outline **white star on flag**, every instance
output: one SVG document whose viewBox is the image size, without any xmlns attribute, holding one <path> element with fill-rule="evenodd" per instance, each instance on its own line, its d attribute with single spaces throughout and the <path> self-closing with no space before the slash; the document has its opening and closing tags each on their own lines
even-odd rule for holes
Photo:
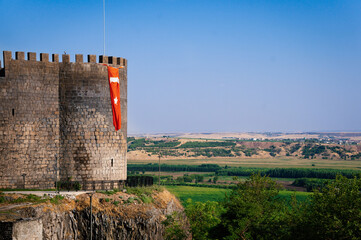
<svg viewBox="0 0 361 240">
<path fill-rule="evenodd" d="M 118 100 L 116 96 L 114 99 L 114 104 L 117 104 Z"/>
</svg>

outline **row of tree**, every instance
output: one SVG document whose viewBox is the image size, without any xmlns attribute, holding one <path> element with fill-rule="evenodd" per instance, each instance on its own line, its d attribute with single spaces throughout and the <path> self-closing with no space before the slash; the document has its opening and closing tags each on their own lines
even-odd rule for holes
<svg viewBox="0 0 361 240">
<path fill-rule="evenodd" d="M 218 141 L 210 142 L 206 141 L 206 142 L 191 141 L 185 143 L 178 147 L 181 148 L 199 148 L 216 147 L 231 147 L 236 145 L 236 142 L 234 141 Z"/>
<path fill-rule="evenodd" d="M 300 179 L 295 179 L 295 180 L 292 184 L 292 185 L 300 187 L 304 187 L 309 192 L 316 190 L 321 190 L 328 184 L 332 182 L 329 182 L 334 180 L 324 179 L 318 179 L 302 178 L 298 178 Z"/>
<path fill-rule="evenodd" d="M 313 178 L 330 179 L 334 179 L 337 175 L 341 175 L 345 176 L 349 178 L 353 177 L 354 175 L 361 174 L 361 171 L 357 170 L 351 170 L 345 169 L 343 170 L 335 169 L 301 168 L 249 168 L 240 167 L 236 168 L 221 169 L 216 172 L 217 175 L 226 176 L 249 176 L 253 174 L 258 172 L 262 175 L 266 175 L 270 177 L 289 178 Z"/>
<path fill-rule="evenodd" d="M 128 139 L 129 144 L 128 149 L 130 150 L 134 150 L 138 148 L 155 148 L 153 147 L 160 148 L 173 148 L 180 144 L 181 142 L 177 141 L 179 140 L 171 141 L 167 141 L 161 140 L 157 141 L 147 140 L 144 138 L 136 139 L 132 137 Z"/>
<path fill-rule="evenodd" d="M 175 165 L 161 164 L 161 171 L 166 172 L 216 172 L 222 168 L 219 165 L 215 164 L 211 164 L 191 165 Z M 128 164 L 127 169 L 128 167 L 128 171 L 158 171 L 159 169 L 159 165 L 150 163 L 148 164 Z"/>
</svg>

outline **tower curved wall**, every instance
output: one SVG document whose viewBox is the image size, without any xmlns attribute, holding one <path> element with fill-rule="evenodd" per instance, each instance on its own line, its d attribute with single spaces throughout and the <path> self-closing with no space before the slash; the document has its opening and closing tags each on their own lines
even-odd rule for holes
<svg viewBox="0 0 361 240">
<path fill-rule="evenodd" d="M 63 178 L 71 177 L 75 180 L 81 181 L 104 180 L 117 180 L 126 178 L 126 146 L 126 106 L 127 102 L 126 93 L 126 87 L 125 68 L 120 69 L 120 86 L 123 90 L 121 95 L 122 125 L 121 130 L 117 132 L 114 130 L 108 80 L 107 68 L 101 64 L 83 63 L 63 63 L 60 67 L 60 89 L 59 93 L 60 101 L 60 119 L 61 155 L 62 159 L 60 167 L 60 177 Z"/>
<path fill-rule="evenodd" d="M 84 63 L 82 55 L 75 55 L 76 62 L 70 62 L 70 55 L 63 55 L 61 63 L 57 54 L 53 54 L 50 62 L 48 54 L 40 54 L 40 61 L 37 60 L 36 53 L 28 53 L 26 61 L 24 52 L 17 52 L 14 60 L 11 52 L 5 51 L 3 56 L 4 66 L 0 71 L 0 188 L 53 188 L 56 180 L 67 180 L 78 181 L 85 185 L 90 182 L 93 188 L 105 188 L 114 187 L 114 183 L 107 185 L 102 182 L 118 182 L 126 179 L 127 125 L 127 60 L 120 58 L 100 56 L 97 63 L 95 55 L 88 55 L 88 62 Z M 109 64 L 117 67 L 124 66 L 120 71 L 120 81 L 122 128 L 116 132 L 113 128 L 107 69 L 103 64 Z"/>
</svg>

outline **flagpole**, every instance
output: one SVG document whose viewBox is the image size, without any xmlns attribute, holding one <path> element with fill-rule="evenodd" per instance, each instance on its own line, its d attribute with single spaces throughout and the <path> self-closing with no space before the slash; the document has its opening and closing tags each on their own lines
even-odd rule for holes
<svg viewBox="0 0 361 240">
<path fill-rule="evenodd" d="M 104 43 L 103 48 L 103 54 L 105 57 L 105 0 L 103 0 L 103 45 Z"/>
</svg>

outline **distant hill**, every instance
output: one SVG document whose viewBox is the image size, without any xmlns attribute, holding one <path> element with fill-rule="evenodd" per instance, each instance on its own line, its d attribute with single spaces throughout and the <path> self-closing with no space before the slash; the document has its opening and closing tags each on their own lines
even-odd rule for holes
<svg viewBox="0 0 361 240">
<path fill-rule="evenodd" d="M 128 160 L 156 160 L 161 153 L 163 159 L 192 159 L 215 158 L 270 158 L 283 156 L 292 158 L 315 159 L 326 159 L 361 160 L 361 144 L 350 140 L 342 140 L 335 138 L 286 139 L 280 139 L 276 138 L 259 140 L 258 138 L 245 140 L 237 138 L 217 139 L 191 138 L 171 137 L 164 135 L 160 137 L 150 137 L 146 138 L 140 137 L 128 137 Z"/>
<path fill-rule="evenodd" d="M 361 142 L 361 132 L 307 132 L 293 133 L 271 132 L 265 132 L 261 133 L 253 132 L 248 132 L 246 133 L 162 133 L 140 134 L 129 134 L 129 136 L 138 137 L 157 137 L 155 138 L 164 137 L 188 138 L 209 139 L 246 139 L 263 140 L 267 139 L 271 140 L 282 139 L 324 139 L 346 141 L 350 141 Z"/>
</svg>

